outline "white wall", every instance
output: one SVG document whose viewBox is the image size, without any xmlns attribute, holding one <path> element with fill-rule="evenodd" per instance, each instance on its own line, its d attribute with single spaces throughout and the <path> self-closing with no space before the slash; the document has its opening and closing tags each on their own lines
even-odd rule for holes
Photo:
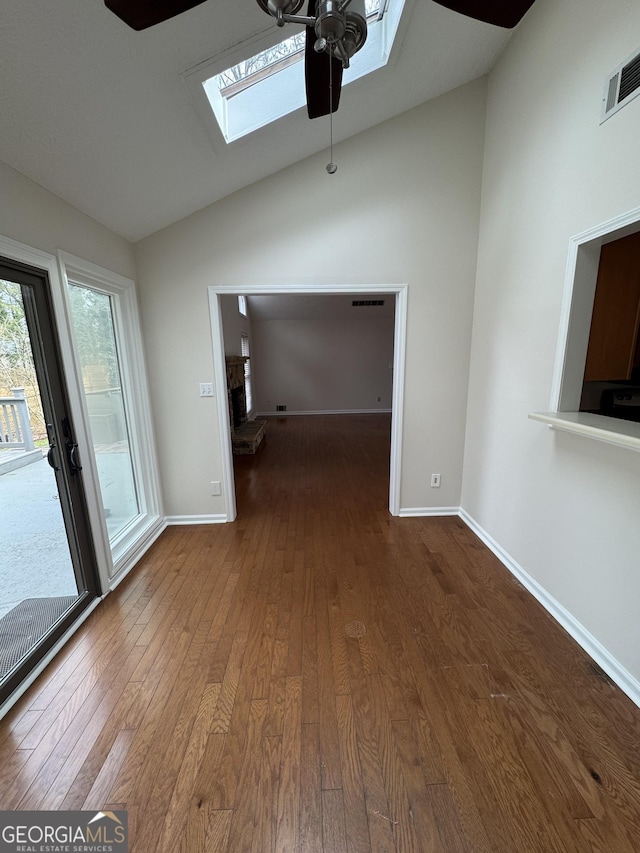
<svg viewBox="0 0 640 853">
<path fill-rule="evenodd" d="M 640 454 L 574 436 L 556 433 L 526 417 L 529 411 L 549 409 L 569 237 L 640 205 L 640 98 L 600 127 L 600 104 L 606 75 L 640 46 L 640 5 L 634 0 L 600 2 L 537 0 L 490 77 L 480 235 L 462 502 L 471 517 L 636 679 L 640 679 L 640 524 Z"/>
<path fill-rule="evenodd" d="M 278 319 L 253 321 L 252 360 L 256 412 L 274 412 L 278 404 L 286 405 L 289 412 L 390 410 L 392 401 L 394 319 L 392 312 L 381 317 L 361 316 L 362 312 L 375 312 L 376 308 L 352 309 L 361 315 L 350 319 L 340 316 L 330 318 Z"/>
<path fill-rule="evenodd" d="M 486 84 L 482 79 L 336 146 L 334 158 L 340 167 L 334 177 L 325 174 L 326 153 L 296 164 L 136 244 L 142 313 L 167 515 L 204 515 L 224 512 L 223 499 L 210 496 L 209 481 L 223 479 L 216 412 L 217 400 L 198 398 L 198 382 L 212 379 L 212 351 L 207 298 L 208 285 L 246 285 L 329 284 L 409 283 L 409 309 L 401 498 L 401 507 L 459 506 L 473 293 L 476 262 Z M 442 489 L 429 489 L 430 472 L 442 473 Z M 179 411 L 181 429 L 176 431 L 175 414 Z"/>
<path fill-rule="evenodd" d="M 52 254 L 61 249 L 135 280 L 135 265 L 133 248 L 131 244 L 73 207 L 0 161 L 0 235 Z"/>
</svg>

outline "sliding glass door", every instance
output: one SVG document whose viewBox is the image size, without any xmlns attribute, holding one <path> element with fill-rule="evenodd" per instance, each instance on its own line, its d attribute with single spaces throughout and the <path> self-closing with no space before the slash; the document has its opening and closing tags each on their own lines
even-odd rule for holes
<svg viewBox="0 0 640 853">
<path fill-rule="evenodd" d="M 86 403 L 109 539 L 115 542 L 138 516 L 140 511 L 132 454 L 129 424 L 123 392 L 122 373 L 116 339 L 112 295 L 70 281 L 69 288 L 72 320 L 75 332 L 77 354 L 80 361 Z"/>
<path fill-rule="evenodd" d="M 98 594 L 99 584 L 95 556 L 89 527 L 83 473 L 83 461 L 79 453 L 53 313 L 49 280 L 46 272 L 8 259 L 0 260 L 0 705 L 20 684 Z"/>
<path fill-rule="evenodd" d="M 0 715 L 35 676 L 68 633 L 79 624 L 99 599 L 118 584 L 165 527 L 159 496 L 159 483 L 134 282 L 65 252 L 53 256 L 0 236 Z"/>
<path fill-rule="evenodd" d="M 147 397 L 146 380 L 134 282 L 65 253 L 60 253 L 59 258 L 69 309 L 70 329 L 74 347 L 78 376 L 82 386 L 85 422 L 93 451 L 92 461 L 100 494 L 100 517 L 93 520 L 97 535 L 102 537 L 109 552 L 108 583 L 110 587 L 129 568 L 145 542 L 165 524 L 159 508 L 157 470 Z"/>
</svg>

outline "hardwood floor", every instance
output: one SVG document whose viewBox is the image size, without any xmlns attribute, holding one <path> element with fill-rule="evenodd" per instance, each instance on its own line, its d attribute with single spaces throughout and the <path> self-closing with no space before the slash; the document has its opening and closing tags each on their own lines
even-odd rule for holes
<svg viewBox="0 0 640 853">
<path fill-rule="evenodd" d="M 169 528 L 117 591 L 110 595 L 0 725 L 0 809 L 128 809 L 132 852 L 165 853 L 268 851 L 500 853 L 596 851 L 632 853 L 640 848 L 640 712 L 513 578 L 458 518 L 394 519 L 387 513 L 389 426 L 387 415 L 274 418 L 257 457 L 236 457 L 239 518 L 233 525 Z"/>
</svg>

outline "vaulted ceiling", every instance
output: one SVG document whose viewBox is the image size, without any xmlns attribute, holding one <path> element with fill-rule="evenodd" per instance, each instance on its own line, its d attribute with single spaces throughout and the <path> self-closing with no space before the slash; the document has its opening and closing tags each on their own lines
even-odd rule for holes
<svg viewBox="0 0 640 853">
<path fill-rule="evenodd" d="M 273 35 L 274 25 L 254 0 L 210 0 L 178 17 L 142 32 L 132 31 L 104 7 L 102 0 L 0 0 L 0 159 L 125 238 L 137 240 L 256 181 L 328 147 L 328 119 L 308 120 L 304 108 L 231 145 L 210 139 L 180 74 L 211 57 L 235 52 L 244 42 L 252 42 L 251 54 Z M 334 118 L 334 141 L 340 141 L 489 72 L 505 45 L 511 32 L 457 15 L 429 0 L 407 0 L 389 65 L 344 88 L 340 109 Z"/>
</svg>

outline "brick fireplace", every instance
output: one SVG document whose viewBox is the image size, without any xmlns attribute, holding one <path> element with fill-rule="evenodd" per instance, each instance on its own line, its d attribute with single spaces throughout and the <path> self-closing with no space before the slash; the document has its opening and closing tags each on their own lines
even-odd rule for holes
<svg viewBox="0 0 640 853">
<path fill-rule="evenodd" d="M 244 369 L 246 358 L 242 356 L 226 356 L 226 371 L 228 398 L 229 416 L 232 438 L 237 430 L 247 421 L 246 396 L 245 392 Z"/>
<path fill-rule="evenodd" d="M 249 421 L 246 404 L 244 368 L 247 358 L 243 356 L 226 356 L 226 369 L 228 400 L 229 420 L 231 433 L 233 453 L 237 455 L 254 454 L 263 440 L 265 433 L 265 422 L 260 420 Z"/>
</svg>

